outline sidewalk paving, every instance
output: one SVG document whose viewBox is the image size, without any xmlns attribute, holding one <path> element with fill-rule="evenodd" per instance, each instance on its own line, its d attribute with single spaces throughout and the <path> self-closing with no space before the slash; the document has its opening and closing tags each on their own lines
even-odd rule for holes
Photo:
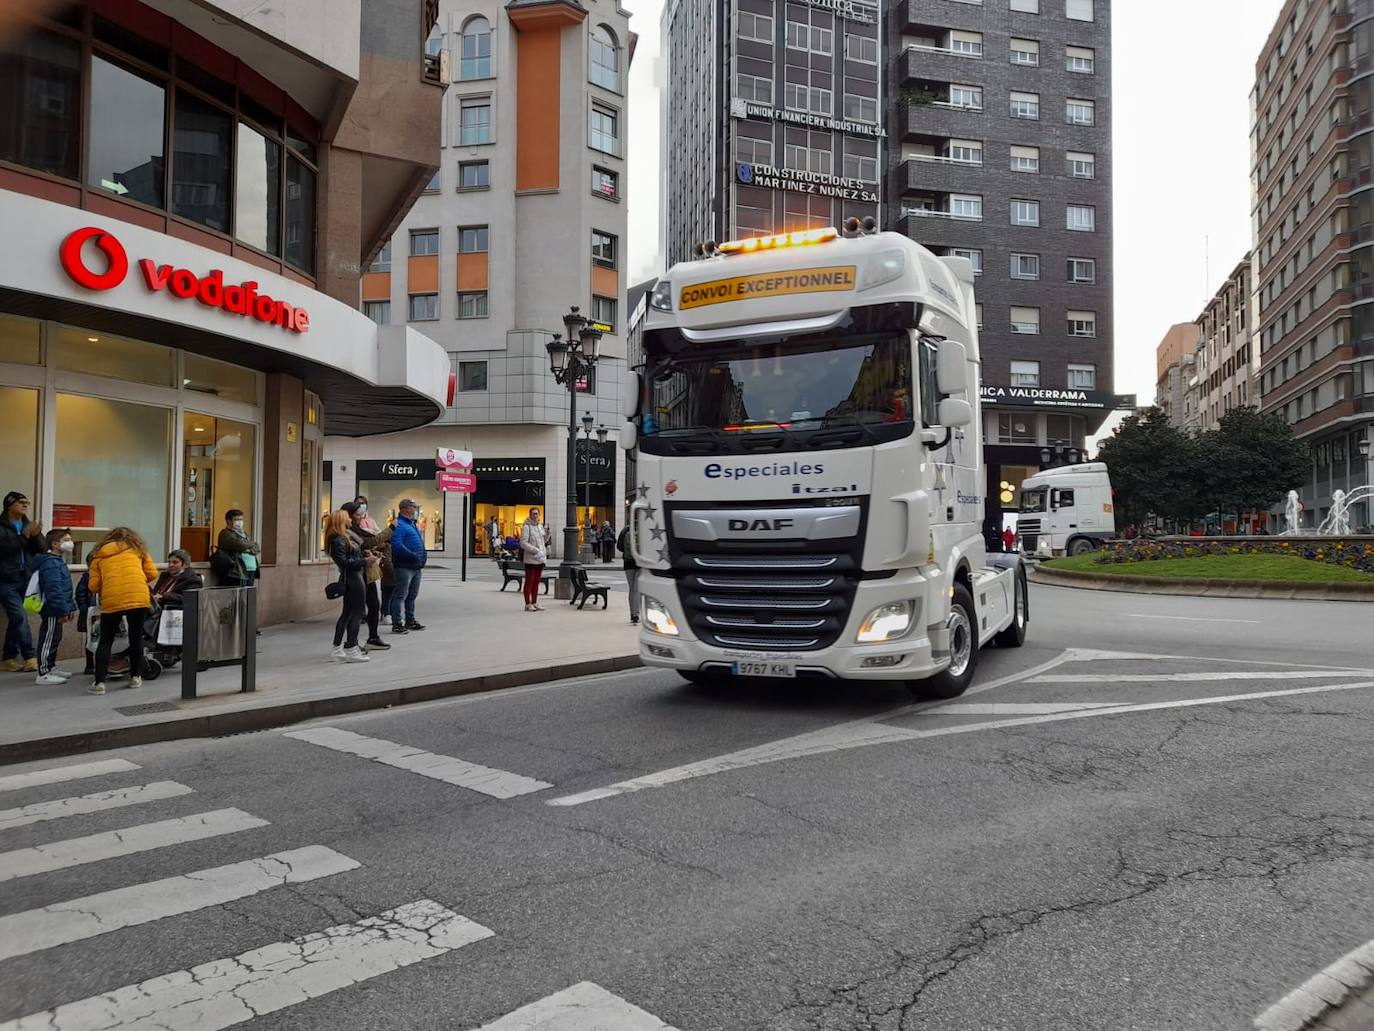
<svg viewBox="0 0 1374 1031">
<path fill-rule="evenodd" d="M 526 614 L 515 584 L 500 593 L 500 577 L 488 563 L 470 563 L 468 583 L 460 582 L 457 562 L 426 572 L 416 614 L 427 630 L 394 636 L 384 625 L 381 635 L 392 649 L 373 652 L 369 663 L 349 664 L 329 660 L 336 612 L 301 622 L 265 628 L 258 640 L 256 692 L 240 693 L 241 667 L 214 668 L 198 675 L 197 700 L 180 700 L 180 665 L 135 690 L 125 688 L 126 680 L 112 680 L 104 697 L 83 694 L 92 679 L 81 675 L 81 659 L 61 663 L 76 674 L 65 687 L 36 686 L 33 673 L 0 673 L 0 764 L 154 741 L 242 732 L 323 716 L 638 666 L 637 628 L 629 625 L 625 580 L 618 566 L 598 566 L 591 575 L 612 587 L 609 611 L 573 608 L 549 595 L 540 599 L 546 611 Z"/>
</svg>

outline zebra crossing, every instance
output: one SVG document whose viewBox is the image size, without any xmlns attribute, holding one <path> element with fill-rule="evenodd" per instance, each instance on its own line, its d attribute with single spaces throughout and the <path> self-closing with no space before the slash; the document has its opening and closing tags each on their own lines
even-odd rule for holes
<svg viewBox="0 0 1374 1031">
<path fill-rule="evenodd" d="M 81 998 L 51 1000 L 51 1008 L 16 1017 L 0 1010 L 0 1031 L 112 1031 L 123 1028 L 205 1031 L 236 1026 L 498 937 L 496 931 L 424 896 L 379 913 L 269 943 L 179 970 L 156 969 L 142 980 Z M 40 955 L 174 917 L 207 914 L 224 905 L 294 885 L 333 878 L 361 868 L 362 863 L 326 845 L 305 843 L 255 857 L 171 874 L 0 915 L 0 980 L 6 979 L 5 962 Z M 10 891 L 22 880 L 156 851 L 173 858 L 179 846 L 251 833 L 270 826 L 269 821 L 237 807 L 216 808 L 5 850 L 5 832 L 20 828 L 59 834 L 63 819 L 123 811 L 161 815 L 146 807 L 196 794 L 194 787 L 172 781 L 147 780 L 20 804 L 0 811 L 0 882 Z M 553 787 L 544 781 L 333 728 L 310 728 L 287 736 L 502 800 Z M 593 982 L 581 982 L 512 1010 L 473 1031 L 674 1031 L 666 1023 Z M 139 764 L 120 759 L 81 763 L 0 777 L 0 792 L 43 791 L 141 773 Z"/>
</svg>

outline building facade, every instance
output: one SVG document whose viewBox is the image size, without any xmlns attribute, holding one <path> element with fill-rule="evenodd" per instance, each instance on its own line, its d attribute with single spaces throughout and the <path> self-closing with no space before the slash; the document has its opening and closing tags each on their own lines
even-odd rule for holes
<svg viewBox="0 0 1374 1031">
<path fill-rule="evenodd" d="M 1258 357 L 1251 343 L 1251 257 L 1248 253 L 1230 274 L 1198 318 L 1196 324 L 1200 334 L 1195 366 L 1196 384 L 1193 405 L 1197 413 L 1195 429 L 1202 431 L 1215 429 L 1223 416 L 1234 408 L 1259 406 L 1259 397 L 1256 387 Z"/>
<path fill-rule="evenodd" d="M 627 81 L 634 42 L 627 13 L 613 0 L 442 0 L 430 50 L 450 55 L 442 131 L 431 134 L 441 146 L 441 166 L 362 280 L 363 308 L 381 324 L 418 330 L 440 342 L 449 354 L 455 389 L 453 407 L 423 431 L 327 442 L 333 488 L 338 495 L 365 494 L 374 510 L 391 510 L 404 495 L 420 503 L 427 545 L 441 554 L 488 554 L 488 534 L 471 532 L 496 520 L 503 535 L 516 534 L 530 507 L 542 509 L 558 552 L 566 513 L 569 391 L 552 377 L 546 345 L 574 304 L 604 331 L 594 374 L 577 385 L 576 491 L 579 523 L 620 522 L 625 463 L 617 442 L 625 364 L 625 320 Z M 441 494 L 435 484 L 435 454 L 440 447 L 473 451 L 478 487 L 466 508 L 462 496 Z M 593 433 L 586 434 L 581 416 L 590 414 Z M 598 425 L 609 430 L 604 443 L 594 435 Z"/>
<path fill-rule="evenodd" d="M 438 164 L 437 131 L 443 90 L 422 47 L 432 18 L 419 0 L 334 0 L 267 6 L 192 0 L 93 0 L 46 6 L 0 42 L 0 408 L 6 413 L 0 485 L 27 493 L 43 525 L 73 528 L 76 573 L 107 530 L 125 524 L 143 536 L 159 563 L 175 547 L 204 564 L 228 509 L 242 509 L 248 532 L 263 545 L 258 607 L 260 622 L 299 618 L 327 607 L 321 586 L 337 574 L 322 552 L 321 517 L 333 506 L 323 464 L 323 436 L 401 430 L 431 422 L 446 406 L 448 358 L 434 342 L 403 326 L 380 328 L 357 309 L 359 268 L 375 254 Z"/>
<path fill-rule="evenodd" d="M 880 217 L 885 103 L 882 69 L 884 16 L 879 5 L 858 0 L 668 0 L 662 18 L 666 79 L 663 91 L 663 241 L 667 265 L 690 258 L 699 243 L 843 224 L 849 217 Z"/>
<path fill-rule="evenodd" d="M 1200 340 L 1198 324 L 1189 322 L 1176 324 L 1170 328 L 1156 348 L 1157 375 L 1155 405 L 1165 412 L 1171 425 L 1179 429 L 1187 428 L 1192 411 L 1189 401 L 1189 384 L 1192 379 Z"/>
<path fill-rule="evenodd" d="M 1374 172 L 1374 0 L 1288 0 L 1258 59 L 1252 96 L 1253 332 L 1258 341 L 1260 407 L 1283 415 L 1312 450 L 1311 477 L 1299 488 L 1308 520 L 1318 523 L 1328 514 L 1334 492 L 1374 483 L 1374 464 L 1363 455 L 1374 441 Z M 1374 523 L 1374 511 L 1364 504 L 1354 520 Z"/>
<path fill-rule="evenodd" d="M 975 267 L 982 347 L 988 517 L 1000 530 L 1003 510 L 1016 510 L 1023 478 L 1069 451 L 1078 451 L 1114 408 L 1134 406 L 1113 394 L 1111 23 L 1107 0 L 1010 0 L 994 3 L 940 3 L 908 0 L 893 5 L 888 61 L 893 73 L 887 223 L 939 254 L 966 256 Z"/>
</svg>

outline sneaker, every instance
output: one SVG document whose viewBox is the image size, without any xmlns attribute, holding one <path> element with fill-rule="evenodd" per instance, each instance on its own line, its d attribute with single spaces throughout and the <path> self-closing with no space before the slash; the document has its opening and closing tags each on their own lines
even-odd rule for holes
<svg viewBox="0 0 1374 1031">
<path fill-rule="evenodd" d="M 19 672 L 23 670 L 24 664 L 22 659 L 16 658 L 7 659 L 0 663 L 0 671 L 9 672 Z"/>
<path fill-rule="evenodd" d="M 408 628 L 400 624 L 393 624 L 391 631 L 394 634 L 398 634 L 402 635 L 410 632 Z"/>
<path fill-rule="evenodd" d="M 345 649 L 344 657 L 344 661 L 350 663 L 366 662 L 370 661 L 370 657 L 358 647 Z"/>
<path fill-rule="evenodd" d="M 340 645 L 335 645 L 330 653 L 329 658 L 333 660 L 343 661 L 345 657 L 345 650 L 341 643 Z"/>
<path fill-rule="evenodd" d="M 391 646 L 378 637 L 372 637 L 367 640 L 367 647 L 380 650 L 389 650 Z"/>
<path fill-rule="evenodd" d="M 141 688 L 143 685 L 143 678 L 140 676 L 132 676 L 129 681 L 128 686 L 129 689 Z"/>
<path fill-rule="evenodd" d="M 414 621 L 410 621 L 405 626 L 408 631 L 422 631 L 427 628 L 423 625 Z"/>
<path fill-rule="evenodd" d="M 106 692 L 106 685 L 102 682 L 97 682 L 87 687 L 85 693 L 89 695 L 104 695 Z"/>
<path fill-rule="evenodd" d="M 32 672 L 37 673 L 38 669 L 38 663 L 36 657 L 31 657 L 23 661 L 22 671 L 27 672 Z"/>
<path fill-rule="evenodd" d="M 631 625 L 637 625 L 641 622 L 638 616 L 632 616 L 629 621 Z"/>
<path fill-rule="evenodd" d="M 48 672 L 50 673 L 39 675 L 34 682 L 39 685 L 61 685 L 66 683 L 66 678 L 60 676 L 53 672 Z"/>
<path fill-rule="evenodd" d="M 73 673 L 59 668 L 50 669 L 50 674 L 60 676 L 65 681 L 71 679 Z"/>
</svg>

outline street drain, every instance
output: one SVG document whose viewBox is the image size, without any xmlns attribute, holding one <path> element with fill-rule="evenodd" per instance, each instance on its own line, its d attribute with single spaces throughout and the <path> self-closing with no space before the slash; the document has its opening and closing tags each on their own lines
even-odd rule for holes
<svg viewBox="0 0 1374 1031">
<path fill-rule="evenodd" d="M 114 711 L 125 716 L 136 716 L 146 714 L 178 711 L 178 706 L 170 702 L 162 701 L 129 706 L 120 706 L 114 707 Z"/>
</svg>

